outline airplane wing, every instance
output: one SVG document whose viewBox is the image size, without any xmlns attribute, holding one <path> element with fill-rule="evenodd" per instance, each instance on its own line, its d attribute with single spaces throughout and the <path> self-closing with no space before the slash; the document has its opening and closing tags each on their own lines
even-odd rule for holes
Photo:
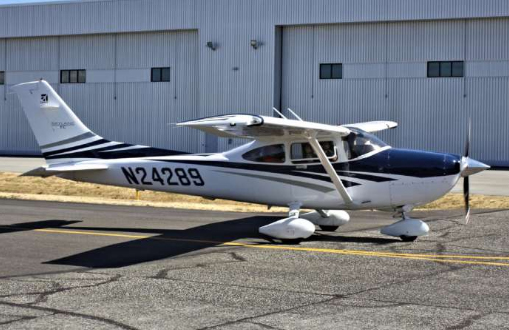
<svg viewBox="0 0 509 330">
<path fill-rule="evenodd" d="M 343 125 L 345 127 L 357 128 L 362 130 L 366 132 L 375 132 L 383 130 L 388 129 L 396 128 L 399 125 L 395 122 L 391 121 L 369 121 L 371 122 L 367 122 L 351 124 Z"/>
<path fill-rule="evenodd" d="M 309 132 L 313 132 L 320 137 L 339 135 L 340 136 L 346 136 L 351 132 L 348 128 L 341 126 L 328 125 L 305 121 L 292 120 L 288 119 L 262 116 L 256 115 L 247 115 L 239 114 L 237 115 L 229 115 L 210 117 L 194 120 L 177 123 L 177 126 L 184 127 L 190 127 L 201 130 L 205 132 L 223 137 L 260 138 L 266 137 L 289 136 L 304 136 Z"/>
<path fill-rule="evenodd" d="M 108 167 L 108 165 L 102 164 L 72 164 L 74 165 L 52 166 L 43 166 L 21 174 L 21 176 L 30 176 L 47 177 L 60 174 L 65 173 L 80 171 L 89 171 L 106 170 Z"/>
</svg>

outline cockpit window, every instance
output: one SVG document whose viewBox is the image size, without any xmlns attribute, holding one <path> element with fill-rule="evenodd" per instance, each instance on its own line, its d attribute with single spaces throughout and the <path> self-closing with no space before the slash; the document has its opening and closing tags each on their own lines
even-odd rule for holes
<svg viewBox="0 0 509 330">
<path fill-rule="evenodd" d="M 375 136 L 366 132 L 359 130 L 353 130 L 347 137 L 343 138 L 343 142 L 348 159 L 352 159 L 357 158 L 363 155 L 382 148 L 388 145 L 387 144 Z"/>
<path fill-rule="evenodd" d="M 293 163 L 301 163 L 315 161 L 320 160 L 309 143 L 293 143 L 291 146 L 291 158 Z M 337 154 L 335 146 L 333 141 L 321 141 L 320 144 L 326 155 L 329 159 L 333 161 L 337 160 Z"/>
<path fill-rule="evenodd" d="M 247 153 L 243 154 L 243 158 L 249 161 L 257 162 L 276 163 L 285 163 L 285 148 L 283 144 L 279 144 L 277 145 L 272 145 L 260 147 L 247 152 Z"/>
</svg>

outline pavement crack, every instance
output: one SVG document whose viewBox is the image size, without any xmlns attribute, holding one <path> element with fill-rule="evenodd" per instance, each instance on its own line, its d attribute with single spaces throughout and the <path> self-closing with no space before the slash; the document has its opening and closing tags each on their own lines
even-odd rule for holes
<svg viewBox="0 0 509 330">
<path fill-rule="evenodd" d="M 211 266 L 224 264 L 228 264 L 241 262 L 245 262 L 248 260 L 236 252 L 221 252 L 219 253 L 215 252 L 209 254 L 226 254 L 230 256 L 232 260 L 223 261 L 219 261 L 203 262 L 196 263 L 190 266 L 180 267 L 165 268 L 159 271 L 156 275 L 150 278 L 157 279 L 169 279 L 168 276 L 169 273 L 174 271 L 190 269 L 201 268 L 205 268 Z"/>
<path fill-rule="evenodd" d="M 253 320 L 258 318 L 289 312 L 302 308 L 321 304 L 330 302 L 331 301 L 337 299 L 337 297 L 331 297 L 331 298 L 315 302 L 300 305 L 265 313 L 253 316 L 241 318 L 241 319 L 230 321 L 215 325 L 200 328 L 196 330 L 203 330 L 214 329 L 220 327 L 242 323 L 254 323 Z M 274 328 L 268 328 L 271 329 L 276 329 Z M 258 324 L 260 323 L 255 323 Z"/>
<path fill-rule="evenodd" d="M 104 281 L 97 283 L 87 285 L 83 285 L 70 287 L 62 287 L 57 281 L 52 281 L 52 289 L 44 291 L 35 292 L 27 293 L 21 293 L 9 295 L 0 296 L 0 298 L 6 298 L 20 296 L 32 296 L 37 295 L 36 299 L 32 302 L 23 305 L 35 305 L 46 302 L 50 296 L 55 294 L 73 290 L 86 288 L 97 287 L 103 285 L 112 283 L 117 281 L 122 277 L 118 274 Z"/>
<path fill-rule="evenodd" d="M 38 306 L 23 304 L 14 303 L 8 302 L 4 302 L 0 301 L 0 305 L 8 306 L 12 307 L 42 311 L 69 316 L 82 318 L 100 322 L 115 326 L 122 329 L 131 330 L 138 330 L 137 328 L 124 324 L 114 320 L 98 316 L 80 313 L 68 311 L 47 307 Z"/>
<path fill-rule="evenodd" d="M 475 322 L 476 321 L 487 315 L 489 315 L 489 313 L 487 314 L 479 314 L 473 315 L 467 318 L 461 322 L 456 325 L 451 326 L 446 328 L 446 330 L 459 330 L 464 329 L 474 324 Z"/>
<path fill-rule="evenodd" d="M 369 299 L 367 300 L 362 300 L 364 301 L 368 301 L 380 303 L 384 303 L 385 305 L 380 306 L 364 305 L 352 303 L 348 303 L 348 299 L 351 299 L 349 298 L 340 298 L 338 299 L 339 303 L 334 301 L 334 305 L 345 306 L 357 308 L 379 309 L 388 308 L 400 307 L 412 305 L 411 303 L 403 302 L 388 302 L 376 300 Z"/>
<path fill-rule="evenodd" d="M 39 318 L 39 316 L 31 316 L 13 315 L 3 315 L 6 316 L 16 317 L 16 319 L 0 322 L 0 325 L 7 325 L 19 322 L 32 320 L 33 319 Z M 54 314 L 49 314 L 52 315 Z"/>
<path fill-rule="evenodd" d="M 251 321 L 246 322 L 244 323 L 248 323 L 252 324 L 257 325 L 265 329 L 280 330 L 284 330 L 281 328 L 279 328 L 267 325 L 263 323 Z"/>
<path fill-rule="evenodd" d="M 345 294 L 344 297 L 347 298 L 372 291 L 387 288 L 391 286 L 403 284 L 418 280 L 422 280 L 422 279 L 436 276 L 463 269 L 469 266 L 461 266 L 446 264 L 441 265 L 447 269 L 424 275 L 425 276 L 416 276 L 406 279 L 399 281 L 388 283 L 374 287 L 348 294 Z"/>
<path fill-rule="evenodd" d="M 335 298 L 343 298 L 343 295 L 332 294 L 328 294 L 316 292 L 312 292 L 289 290 L 279 289 L 271 287 L 267 288 L 263 287 L 243 285 L 236 284 L 215 282 L 209 281 L 202 281 L 186 279 L 175 278 L 171 278 L 165 277 L 164 280 L 180 282 L 185 282 L 192 283 L 213 285 L 229 287 L 233 287 L 245 289 L 264 290 L 281 292 L 288 293 L 305 294 L 312 295 L 330 297 Z"/>
</svg>

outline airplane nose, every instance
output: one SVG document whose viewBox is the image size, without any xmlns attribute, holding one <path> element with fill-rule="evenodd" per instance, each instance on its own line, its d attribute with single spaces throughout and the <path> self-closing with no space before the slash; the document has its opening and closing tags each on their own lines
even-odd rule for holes
<svg viewBox="0 0 509 330">
<path fill-rule="evenodd" d="M 476 160 L 472 159 L 468 157 L 462 157 L 461 164 L 461 175 L 462 177 L 466 177 L 480 172 L 486 170 L 490 168 L 490 166 Z"/>
</svg>

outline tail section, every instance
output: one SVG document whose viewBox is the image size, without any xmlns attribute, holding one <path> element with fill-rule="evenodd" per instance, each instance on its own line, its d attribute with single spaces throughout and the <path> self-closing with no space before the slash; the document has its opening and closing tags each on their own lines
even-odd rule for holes
<svg viewBox="0 0 509 330">
<path fill-rule="evenodd" d="M 106 140 L 91 131 L 81 121 L 55 91 L 45 80 L 29 82 L 16 85 L 11 88 L 17 95 L 45 159 L 50 163 L 57 163 L 93 159 L 111 159 L 141 157 L 166 156 L 179 154 L 183 153 L 175 151 L 128 144 Z"/>
<path fill-rule="evenodd" d="M 88 129 L 46 81 L 41 81 L 22 83 L 11 88 L 17 95 L 37 141 L 45 157 L 61 152 L 65 152 L 77 147 L 82 147 L 97 145 L 106 141 Z"/>
</svg>

